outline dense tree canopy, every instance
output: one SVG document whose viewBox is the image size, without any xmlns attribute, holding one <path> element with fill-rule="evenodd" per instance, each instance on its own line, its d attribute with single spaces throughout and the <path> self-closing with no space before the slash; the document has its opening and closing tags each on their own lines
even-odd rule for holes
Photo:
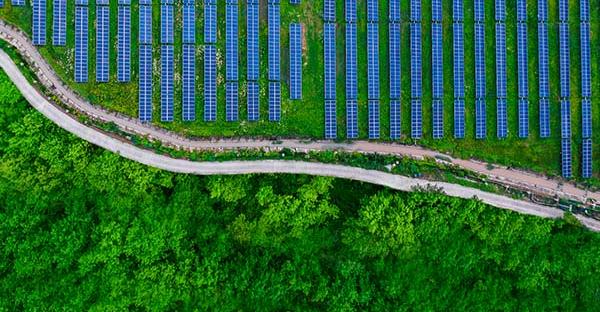
<svg viewBox="0 0 600 312">
<path fill-rule="evenodd" d="M 401 193 L 365 184 L 327 178 L 281 175 L 202 177 L 168 173 L 140 165 L 93 146 L 64 132 L 28 106 L 0 73 L 0 260 L 0 310 L 148 310 L 247 311 L 298 310 L 366 311 L 437 310 L 600 310 L 600 236 L 564 221 L 546 220 L 495 209 L 474 201 L 459 200 L 434 193 Z"/>
</svg>

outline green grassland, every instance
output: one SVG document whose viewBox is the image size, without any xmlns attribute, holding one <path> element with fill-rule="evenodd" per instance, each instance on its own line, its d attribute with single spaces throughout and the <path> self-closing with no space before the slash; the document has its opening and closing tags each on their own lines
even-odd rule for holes
<svg viewBox="0 0 600 312">
<path fill-rule="evenodd" d="M 453 138 L 453 114 L 452 1 L 445 0 L 444 4 L 444 86 L 446 93 L 444 98 L 445 138 L 441 140 L 432 140 L 431 105 L 431 48 L 430 35 L 431 5 L 429 1 L 422 2 L 423 60 L 423 139 L 416 142 L 405 136 L 400 141 L 406 143 L 416 143 L 450 153 L 460 157 L 472 157 L 516 167 L 522 167 L 554 175 L 560 174 L 560 137 L 558 43 L 558 0 L 549 0 L 550 87 L 551 91 L 551 139 L 540 139 L 538 131 L 537 38 L 537 0 L 528 0 L 530 116 L 530 135 L 528 139 L 518 139 L 517 115 L 516 0 L 506 0 L 507 17 L 508 135 L 507 139 L 496 139 L 496 128 L 494 2 L 486 2 L 487 113 L 487 140 L 474 139 L 474 83 L 473 0 L 464 0 L 466 116 L 466 139 L 458 140 Z M 323 74 L 322 1 L 303 1 L 301 5 L 294 6 L 283 0 L 281 4 L 281 18 L 282 122 L 276 123 L 267 121 L 267 20 L 266 3 L 261 3 L 261 81 L 261 122 L 246 122 L 246 42 L 246 1 L 240 1 L 240 42 L 240 122 L 225 122 L 224 88 L 220 87 L 218 93 L 218 117 L 216 123 L 203 122 L 203 1 L 196 1 L 197 29 L 197 81 L 196 122 L 181 121 L 181 28 L 176 26 L 175 39 L 175 121 L 171 123 L 160 122 L 160 5 L 155 1 L 153 12 L 154 58 L 154 124 L 191 136 L 267 136 L 321 138 L 324 132 L 323 87 Z M 116 83 L 117 1 L 111 1 L 111 83 L 95 83 L 95 9 L 93 0 L 90 3 L 90 42 L 89 47 L 90 83 L 78 84 L 73 82 L 74 6 L 69 1 L 68 14 L 67 48 L 51 46 L 52 22 L 52 1 L 48 1 L 48 45 L 39 48 L 41 52 L 65 81 L 93 103 L 132 116 L 137 116 L 137 0 L 132 3 L 132 83 Z M 573 156 L 573 173 L 578 176 L 581 134 L 579 43 L 579 1 L 571 0 L 570 20 Z M 289 101 L 288 24 L 300 21 L 304 28 L 303 100 Z M 380 41 L 381 125 L 383 141 L 389 137 L 389 97 L 387 0 L 380 0 Z M 367 137 L 366 45 L 366 0 L 358 0 L 359 126 L 361 139 Z M 410 96 L 409 1 L 402 1 L 402 25 L 402 131 L 405 135 L 410 132 Z M 344 1 L 337 0 L 337 54 L 338 70 L 337 93 L 338 133 L 341 138 L 345 137 L 345 71 Z M 595 76 L 599 69 L 599 55 L 600 41 L 598 37 L 600 12 L 597 7 L 591 7 L 592 90 L 598 90 L 600 81 Z M 225 4 L 219 1 L 218 14 L 218 86 L 225 85 Z M 0 17 L 19 26 L 27 32 L 31 32 L 31 8 L 13 8 L 7 2 L 0 12 Z M 599 125 L 597 92 L 593 92 L 592 105 L 594 129 Z M 181 25 L 181 10 L 177 8 L 175 16 L 176 25 Z M 595 151 L 600 148 L 598 136 L 593 139 Z M 594 168 L 600 168 L 600 158 L 594 157 Z"/>
</svg>

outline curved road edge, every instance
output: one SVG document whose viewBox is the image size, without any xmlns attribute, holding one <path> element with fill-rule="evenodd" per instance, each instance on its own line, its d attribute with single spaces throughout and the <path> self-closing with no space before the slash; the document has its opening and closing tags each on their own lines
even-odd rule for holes
<svg viewBox="0 0 600 312">
<path fill-rule="evenodd" d="M 60 127 L 84 140 L 134 161 L 157 168 L 173 172 L 200 175 L 224 175 L 274 173 L 303 174 L 334 177 L 355 180 L 384 186 L 401 191 L 412 191 L 420 189 L 433 187 L 450 196 L 465 198 L 476 198 L 489 205 L 525 214 L 548 218 L 559 218 L 564 215 L 561 210 L 482 191 L 477 189 L 443 182 L 434 182 L 401 176 L 378 171 L 340 165 L 296 161 L 274 160 L 249 161 L 205 162 L 195 162 L 182 159 L 175 159 L 146 150 L 121 141 L 90 127 L 84 125 L 51 103 L 31 85 L 8 56 L 0 49 L 0 66 L 7 71 L 8 75 L 28 102 L 37 110 Z M 600 232 L 600 221 L 576 215 L 583 225 L 594 231 Z"/>
</svg>

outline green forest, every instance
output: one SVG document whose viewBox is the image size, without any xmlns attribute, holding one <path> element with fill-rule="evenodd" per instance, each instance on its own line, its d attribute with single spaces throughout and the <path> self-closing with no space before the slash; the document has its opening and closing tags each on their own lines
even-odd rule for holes
<svg viewBox="0 0 600 312">
<path fill-rule="evenodd" d="M 0 311 L 83 311 L 174 311 L 376 311 L 537 310 L 600 311 L 600 235 L 587 231 L 571 218 L 550 221 L 493 208 L 474 200 L 462 200 L 435 193 L 402 193 L 362 183 L 318 177 L 282 175 L 224 176 L 203 177 L 168 173 L 129 161 L 66 133 L 29 106 L 4 74 L 0 73 L 0 284 Z"/>
</svg>

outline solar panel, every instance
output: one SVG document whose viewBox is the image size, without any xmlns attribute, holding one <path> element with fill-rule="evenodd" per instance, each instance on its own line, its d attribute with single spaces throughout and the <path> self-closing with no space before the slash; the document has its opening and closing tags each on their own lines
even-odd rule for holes
<svg viewBox="0 0 600 312">
<path fill-rule="evenodd" d="M 302 25 L 295 23 L 291 23 L 289 27 L 290 41 L 290 95 L 291 99 L 302 99 L 302 38 Z"/>
<path fill-rule="evenodd" d="M 152 44 L 152 6 L 139 6 L 139 44 Z"/>
<path fill-rule="evenodd" d="M 569 9 L 569 0 L 559 0 L 559 20 L 560 22 L 564 22 L 568 21 Z"/>
<path fill-rule="evenodd" d="M 433 22 L 442 22 L 442 0 L 433 0 L 431 1 L 432 9 L 432 14 L 431 18 Z"/>
<path fill-rule="evenodd" d="M 547 21 L 548 19 L 548 0 L 539 0 L 537 1 L 538 13 L 538 21 Z"/>
<path fill-rule="evenodd" d="M 379 12 L 378 3 L 379 0 L 367 0 L 367 21 L 370 22 L 377 22 L 379 21 L 378 16 Z"/>
<path fill-rule="evenodd" d="M 463 138 L 464 138 L 465 129 L 465 125 L 464 121 L 465 113 L 464 100 L 462 99 L 455 99 L 454 102 L 454 137 L 458 139 Z"/>
<path fill-rule="evenodd" d="M 546 98 L 550 96 L 549 91 L 549 59 L 548 38 L 547 25 L 544 23 L 539 23 L 538 26 L 538 65 L 539 97 Z"/>
<path fill-rule="evenodd" d="M 484 4 L 485 4 L 484 0 L 474 0 L 474 18 L 475 22 L 485 22 L 485 13 Z"/>
<path fill-rule="evenodd" d="M 581 23 L 580 30 L 580 42 L 581 46 L 580 50 L 581 68 L 581 96 L 587 98 L 591 97 L 591 80 L 590 57 L 590 27 L 589 23 Z"/>
<path fill-rule="evenodd" d="M 519 138 L 527 138 L 529 134 L 529 110 L 528 108 L 529 104 L 527 99 L 519 99 L 518 104 L 518 134 Z"/>
<path fill-rule="evenodd" d="M 357 28 L 356 24 L 348 23 L 346 26 L 346 90 L 346 98 L 349 99 L 356 100 L 358 95 L 357 88 Z"/>
<path fill-rule="evenodd" d="M 109 4 L 109 0 L 96 0 L 96 5 L 108 6 Z"/>
<path fill-rule="evenodd" d="M 560 77 L 560 97 L 570 97 L 570 59 L 569 52 L 570 54 L 569 41 L 568 24 L 564 23 L 559 23 L 559 55 Z"/>
<path fill-rule="evenodd" d="M 239 98 L 238 93 L 238 82 L 227 82 L 226 85 L 226 121 L 238 121 L 238 102 Z"/>
<path fill-rule="evenodd" d="M 546 98 L 541 98 L 539 101 L 539 115 L 540 137 L 542 138 L 546 138 L 550 136 L 550 119 L 549 117 L 550 113 L 549 100 Z"/>
<path fill-rule="evenodd" d="M 581 107 L 582 115 L 582 137 L 585 138 L 591 138 L 592 136 L 592 120 L 591 101 L 588 99 L 582 99 Z"/>
<path fill-rule="evenodd" d="M 570 178 L 572 175 L 572 163 L 571 148 L 571 144 L 570 139 L 562 139 L 561 142 L 561 162 L 562 176 L 565 178 Z"/>
<path fill-rule="evenodd" d="M 118 4 L 121 5 L 129 5 L 131 4 L 131 0 L 118 0 Z"/>
<path fill-rule="evenodd" d="M 239 79 L 238 68 L 239 64 L 238 57 L 238 10 L 238 5 L 227 4 L 226 9 L 226 79 L 229 81 L 234 81 Z"/>
<path fill-rule="evenodd" d="M 421 20 L 421 0 L 410 0 L 410 20 L 414 22 L 420 22 Z"/>
<path fill-rule="evenodd" d="M 0 0 L 0 7 L 3 7 L 4 5 L 4 0 Z"/>
<path fill-rule="evenodd" d="M 139 5 L 148 5 L 148 6 L 152 5 L 152 0 L 139 0 Z M 88 0 L 84 0 L 86 1 Z"/>
<path fill-rule="evenodd" d="M 422 95 L 422 66 L 421 64 L 422 60 L 421 31 L 420 24 L 412 23 L 410 25 L 410 40 L 411 62 L 411 98 L 420 98 Z"/>
<path fill-rule="evenodd" d="M 389 0 L 389 21 L 393 23 L 397 23 L 401 22 L 401 1 L 399 0 Z M 355 3 L 356 0 L 350 0 Z M 350 2 L 351 1 L 346 1 L 346 3 Z M 435 1 L 439 1 L 441 0 L 437 0 Z"/>
<path fill-rule="evenodd" d="M 280 121 L 281 117 L 281 86 L 279 82 L 269 82 L 269 121 Z"/>
<path fill-rule="evenodd" d="M 476 129 L 476 139 L 484 139 L 486 136 L 486 104 L 484 99 L 476 99 L 475 103 Z"/>
<path fill-rule="evenodd" d="M 80 83 L 88 81 L 88 7 L 77 6 L 75 9 L 75 66 L 74 77 L 76 82 Z"/>
<path fill-rule="evenodd" d="M 422 105 L 420 99 L 412 99 L 411 102 L 411 136 L 414 140 L 422 137 Z"/>
<path fill-rule="evenodd" d="M 32 0 L 32 31 L 33 35 L 32 37 L 32 41 L 34 45 L 46 45 L 46 0 Z"/>
<path fill-rule="evenodd" d="M 62 46 L 66 45 L 66 0 L 54 0 L 53 5 L 53 45 L 58 46 Z"/>
<path fill-rule="evenodd" d="M 195 7 L 192 0 L 192 5 L 184 5 L 182 8 L 183 17 L 182 38 L 182 42 L 185 44 L 191 44 L 195 43 Z"/>
<path fill-rule="evenodd" d="M 161 44 L 174 44 L 173 21 L 173 5 L 161 5 Z"/>
<path fill-rule="evenodd" d="M 290 0 L 290 3 L 293 4 L 300 4 L 301 2 L 301 0 Z"/>
<path fill-rule="evenodd" d="M 486 91 L 485 52 L 485 24 L 475 24 L 475 82 L 476 84 L 475 97 L 479 99 L 486 97 Z"/>
<path fill-rule="evenodd" d="M 570 101 L 568 100 L 561 100 L 560 102 L 561 120 L 561 138 L 565 139 L 566 138 L 570 138 L 571 136 L 571 114 Z"/>
<path fill-rule="evenodd" d="M 507 97 L 506 82 L 506 32 L 504 23 L 496 23 L 496 83 L 497 97 L 504 99 Z"/>
<path fill-rule="evenodd" d="M 130 72 L 131 44 L 131 14 L 129 6 L 118 6 L 118 27 L 117 50 L 117 77 L 119 82 L 129 82 L 131 78 Z"/>
<path fill-rule="evenodd" d="M 443 84 L 443 45 L 442 28 L 442 24 L 439 23 L 431 25 L 432 29 L 432 54 L 431 58 L 432 62 L 432 94 L 433 98 L 437 98 L 441 99 L 444 95 Z"/>
<path fill-rule="evenodd" d="M 527 18 L 527 0 L 518 0 L 516 1 L 517 11 L 517 21 L 520 22 L 526 22 Z"/>
<path fill-rule="evenodd" d="M 580 20 L 583 22 L 589 22 L 590 20 L 589 4 L 589 0 L 580 0 Z"/>
<path fill-rule="evenodd" d="M 109 33 L 110 29 L 109 16 L 109 6 L 97 6 L 96 9 L 97 26 L 96 33 L 96 82 L 108 82 L 109 78 Z"/>
<path fill-rule="evenodd" d="M 400 138 L 401 134 L 401 100 L 390 100 L 390 138 L 394 140 Z"/>
<path fill-rule="evenodd" d="M 368 135 L 369 139 L 379 139 L 380 135 L 380 113 L 379 100 L 368 100 Z"/>
<path fill-rule="evenodd" d="M 217 81 L 216 54 L 216 48 L 211 45 L 206 45 L 204 52 L 204 96 L 205 100 L 204 107 L 204 121 L 216 121 L 216 116 L 217 87 L 216 85 Z"/>
<path fill-rule="evenodd" d="M 464 19 L 464 11 L 463 13 L 464 8 L 463 4 L 463 0 L 453 0 L 453 21 L 458 22 L 460 21 L 461 23 Z"/>
<path fill-rule="evenodd" d="M 371 24 L 367 24 L 367 47 L 368 91 L 368 99 L 379 99 L 380 94 L 379 69 L 379 43 L 378 30 L 379 32 L 378 24 Z"/>
<path fill-rule="evenodd" d="M 324 54 L 325 64 L 324 68 L 325 72 L 324 75 L 324 95 L 326 100 L 331 100 L 336 99 L 336 57 L 335 34 L 335 24 L 327 23 L 324 26 Z"/>
<path fill-rule="evenodd" d="M 173 85 L 174 73 L 173 69 L 174 65 L 174 47 L 171 45 L 162 45 L 161 48 L 161 121 L 173 121 L 173 107 L 174 87 Z"/>
<path fill-rule="evenodd" d="M 465 94 L 464 87 L 464 40 L 463 23 L 453 23 L 453 70 L 454 92 L 454 98 L 464 98 Z"/>
<path fill-rule="evenodd" d="M 205 4 L 204 9 L 204 39 L 205 43 L 216 43 L 217 38 L 217 8 L 216 4 Z"/>
<path fill-rule="evenodd" d="M 140 121 L 151 121 L 152 117 L 152 47 L 148 45 L 139 45 L 139 68 L 138 107 L 139 105 L 138 112 Z"/>
<path fill-rule="evenodd" d="M 517 23 L 517 46 L 518 80 L 518 96 L 521 98 L 526 98 L 529 96 L 528 77 L 528 51 L 527 28 L 527 24 L 523 23 Z"/>
<path fill-rule="evenodd" d="M 280 80 L 280 7 L 277 5 L 269 5 L 268 10 L 268 33 L 269 31 L 268 40 L 268 54 L 269 80 L 273 80 L 276 81 Z"/>
<path fill-rule="evenodd" d="M 346 122 L 347 138 L 352 139 L 358 138 L 358 109 L 357 100 L 353 99 L 346 99 Z"/>
<path fill-rule="evenodd" d="M 191 121 L 195 120 L 195 46 L 190 44 L 184 44 L 182 47 L 182 117 L 183 121 Z"/>
<path fill-rule="evenodd" d="M 248 121 L 259 121 L 259 104 L 260 100 L 259 85 L 257 82 L 248 82 L 247 87 L 247 105 Z"/>
<path fill-rule="evenodd" d="M 25 0 L 12 0 L 12 3 L 10 3 L 14 6 L 25 6 Z"/>
<path fill-rule="evenodd" d="M 346 0 L 345 3 L 345 18 L 346 22 L 356 22 L 357 18 L 356 0 Z"/>
<path fill-rule="evenodd" d="M 252 4 L 247 6 L 247 79 L 253 81 L 259 79 L 259 12 L 259 6 Z"/>
<path fill-rule="evenodd" d="M 496 102 L 497 108 L 497 118 L 496 122 L 497 126 L 497 137 L 500 138 L 506 138 L 507 136 L 507 107 L 506 100 L 504 99 L 497 99 L 497 104 Z"/>
<path fill-rule="evenodd" d="M 590 178 L 592 175 L 592 140 L 590 139 L 584 139 L 582 142 L 582 177 L 585 178 Z"/>
<path fill-rule="evenodd" d="M 401 95 L 401 36 L 400 38 L 401 30 L 401 24 L 397 23 L 389 24 L 389 54 L 390 96 L 391 99 L 400 99 Z"/>
<path fill-rule="evenodd" d="M 335 22 L 336 17 L 336 13 L 335 0 L 324 0 L 324 5 L 323 20 L 326 22 Z"/>
<path fill-rule="evenodd" d="M 444 129 L 443 124 L 443 103 L 441 99 L 434 99 L 432 102 L 432 112 L 433 134 L 433 138 L 435 139 L 439 139 L 443 138 L 443 133 Z"/>
<path fill-rule="evenodd" d="M 217 0 L 204 0 L 205 5 L 211 4 L 209 5 L 215 5 L 217 4 Z M 257 1 L 259 0 L 255 0 Z M 269 2 L 271 2 L 270 0 Z"/>
<path fill-rule="evenodd" d="M 337 133 L 336 110 L 336 100 L 325 100 L 325 139 L 334 139 L 337 137 Z"/>
<path fill-rule="evenodd" d="M 499 21 L 504 22 L 506 19 L 506 13 L 505 4 L 505 0 L 495 0 L 495 17 L 496 21 Z"/>
</svg>

